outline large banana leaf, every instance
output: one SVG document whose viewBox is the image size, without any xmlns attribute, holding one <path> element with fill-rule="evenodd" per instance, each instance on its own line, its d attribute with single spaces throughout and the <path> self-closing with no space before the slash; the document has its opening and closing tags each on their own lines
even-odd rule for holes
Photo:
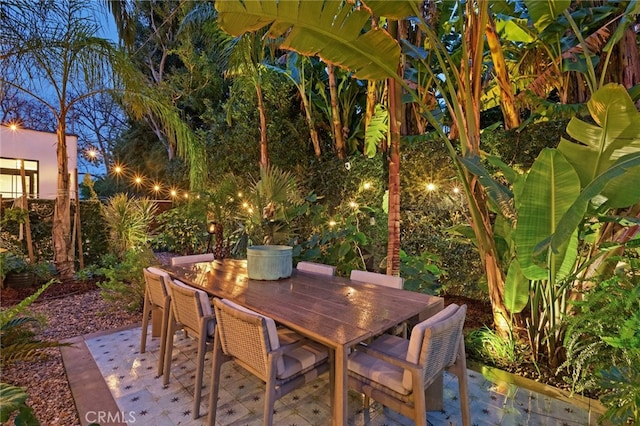
<svg viewBox="0 0 640 426">
<path fill-rule="evenodd" d="M 518 206 L 518 217 L 515 235 L 516 251 L 523 274 L 530 280 L 542 280 L 546 279 L 555 280 L 564 261 L 565 254 L 572 258 L 576 253 L 567 253 L 567 241 L 557 253 L 547 251 L 544 266 L 540 266 L 533 257 L 536 246 L 550 235 L 554 234 L 560 220 L 580 194 L 580 183 L 577 173 L 560 152 L 556 150 L 546 148 L 540 154 L 532 166 L 525 180 Z M 562 271 L 560 275 L 566 275 L 569 271 Z M 573 234 L 574 228 L 569 235 Z"/>
<path fill-rule="evenodd" d="M 635 181 L 635 185 L 638 186 L 637 180 L 640 173 L 640 152 L 626 155 L 620 159 L 611 167 L 588 185 L 575 200 L 560 220 L 556 229 L 549 238 L 546 238 L 534 249 L 536 257 L 542 257 L 549 248 L 554 252 L 558 252 L 567 239 L 574 231 L 584 217 L 588 207 L 588 203 L 598 195 L 605 192 L 610 185 L 620 187 L 622 182 L 629 179 L 629 175 L 635 177 L 630 181 Z M 627 191 L 632 193 L 637 192 L 635 188 L 631 188 L 625 185 Z M 633 201 L 630 205 L 640 201 L 640 197 Z"/>
<path fill-rule="evenodd" d="M 536 29 L 541 32 L 548 26 L 555 21 L 556 17 L 563 13 L 563 11 L 569 7 L 572 1 L 568 0 L 559 0 L 555 1 L 551 0 L 544 1 L 538 0 L 525 0 L 525 4 Z"/>
<path fill-rule="evenodd" d="M 332 1 L 225 0 L 216 2 L 215 6 L 218 12 L 218 23 L 223 30 L 233 35 L 239 35 L 269 26 L 268 35 L 274 37 L 284 37 L 281 48 L 295 51 L 306 56 L 318 56 L 327 62 L 349 69 L 358 79 L 379 80 L 397 76 L 397 68 L 400 57 L 400 46 L 385 30 L 371 30 L 369 26 L 370 13 L 363 8 L 358 8 L 349 2 Z M 413 9 L 410 1 L 405 2 L 389 2 L 399 7 L 400 14 L 410 14 Z M 381 6 L 381 12 L 389 12 L 389 5 L 384 2 L 371 2 L 371 7 Z"/>
<path fill-rule="evenodd" d="M 578 173 L 583 189 L 595 179 L 607 170 L 620 158 L 629 154 L 640 152 L 640 115 L 626 89 L 622 85 L 612 83 L 607 85 L 595 92 L 587 104 L 592 117 L 596 124 L 587 123 L 577 118 L 573 118 L 567 127 L 567 132 L 578 144 L 563 138 L 558 147 Z M 607 206 L 612 207 L 624 207 L 632 204 L 640 198 L 640 173 L 631 171 L 627 175 L 626 180 L 619 180 L 616 184 L 612 184 L 603 189 L 602 195 L 608 199 Z M 620 184 L 624 185 L 623 189 Z"/>
<path fill-rule="evenodd" d="M 521 270 L 520 265 L 517 259 L 511 262 L 506 278 L 504 290 L 504 297 L 505 307 L 512 313 L 519 313 L 525 308 L 529 300 L 529 280 L 524 275 Z"/>
</svg>

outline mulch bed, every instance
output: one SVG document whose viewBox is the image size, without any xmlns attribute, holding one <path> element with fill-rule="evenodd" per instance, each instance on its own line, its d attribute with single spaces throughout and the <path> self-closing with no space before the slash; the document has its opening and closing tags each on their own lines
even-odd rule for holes
<svg viewBox="0 0 640 426">
<path fill-rule="evenodd" d="M 37 300 L 39 302 L 67 297 L 75 294 L 79 294 L 98 289 L 95 281 L 76 281 L 74 280 L 65 282 L 52 284 L 43 292 Z M 38 290 L 39 286 L 19 288 L 2 288 L 0 291 L 0 307 L 7 307 L 15 305 Z"/>
</svg>

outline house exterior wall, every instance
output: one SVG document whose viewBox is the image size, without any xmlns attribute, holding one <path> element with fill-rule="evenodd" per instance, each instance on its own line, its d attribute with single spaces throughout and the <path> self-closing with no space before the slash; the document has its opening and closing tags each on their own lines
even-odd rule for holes
<svg viewBox="0 0 640 426">
<path fill-rule="evenodd" d="M 48 199 L 55 199 L 57 192 L 57 175 L 58 171 L 56 150 L 57 144 L 57 135 L 53 133 L 24 129 L 13 129 L 0 124 L 0 158 L 31 160 L 38 161 L 38 192 L 35 198 Z M 77 167 L 77 148 L 78 138 L 74 135 L 66 135 L 68 167 L 70 175 L 70 182 L 71 198 L 75 197 L 76 184 L 74 171 Z"/>
</svg>

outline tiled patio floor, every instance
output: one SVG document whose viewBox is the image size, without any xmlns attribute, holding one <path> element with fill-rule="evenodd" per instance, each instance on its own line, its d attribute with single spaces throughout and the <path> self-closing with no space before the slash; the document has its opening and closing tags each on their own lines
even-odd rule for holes
<svg viewBox="0 0 640 426">
<path fill-rule="evenodd" d="M 195 367 L 196 344 L 190 339 L 176 334 L 170 385 L 163 388 L 162 378 L 157 377 L 158 338 L 148 339 L 146 354 L 139 354 L 140 326 L 98 336 L 87 336 L 85 342 L 92 357 L 119 409 L 121 417 L 131 425 L 200 425 L 206 423 L 209 389 L 210 353 L 207 358 L 200 419 L 192 420 L 191 412 Z M 473 425 L 535 425 L 582 426 L 597 423 L 587 409 L 510 384 L 490 381 L 480 373 L 468 370 Z M 223 366 L 217 424 L 222 425 L 260 425 L 262 420 L 263 384 L 231 361 Z M 284 397 L 276 403 L 274 425 L 330 425 L 330 404 L 328 378 L 326 374 L 310 384 Z M 353 425 L 412 425 L 410 420 L 376 403 L 367 411 L 362 410 L 362 400 L 358 393 L 349 392 L 349 423 Z M 445 374 L 444 410 L 426 413 L 432 426 L 461 424 L 456 377 Z M 92 407 L 79 408 L 81 416 L 91 422 L 87 413 L 94 417 L 102 410 L 104 401 L 94 401 Z M 81 392 L 75 389 L 74 396 Z"/>
</svg>

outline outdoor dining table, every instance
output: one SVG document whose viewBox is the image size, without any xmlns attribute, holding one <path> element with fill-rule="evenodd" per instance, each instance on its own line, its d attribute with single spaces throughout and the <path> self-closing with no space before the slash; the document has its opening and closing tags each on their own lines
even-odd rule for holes
<svg viewBox="0 0 640 426">
<path fill-rule="evenodd" d="M 381 333 L 406 320 L 423 320 L 443 309 L 445 301 L 440 297 L 353 281 L 347 278 L 309 273 L 293 270 L 291 277 L 272 281 L 250 280 L 247 275 L 246 260 L 230 260 L 225 260 L 163 267 L 173 278 L 203 290 L 212 296 L 227 299 L 267 316 L 298 333 L 322 344 L 334 351 L 334 378 L 333 425 L 347 425 L 348 374 L 347 369 L 349 351 L 351 347 Z M 442 404 L 442 381 L 438 380 L 427 391 L 428 409 L 440 409 Z"/>
</svg>

